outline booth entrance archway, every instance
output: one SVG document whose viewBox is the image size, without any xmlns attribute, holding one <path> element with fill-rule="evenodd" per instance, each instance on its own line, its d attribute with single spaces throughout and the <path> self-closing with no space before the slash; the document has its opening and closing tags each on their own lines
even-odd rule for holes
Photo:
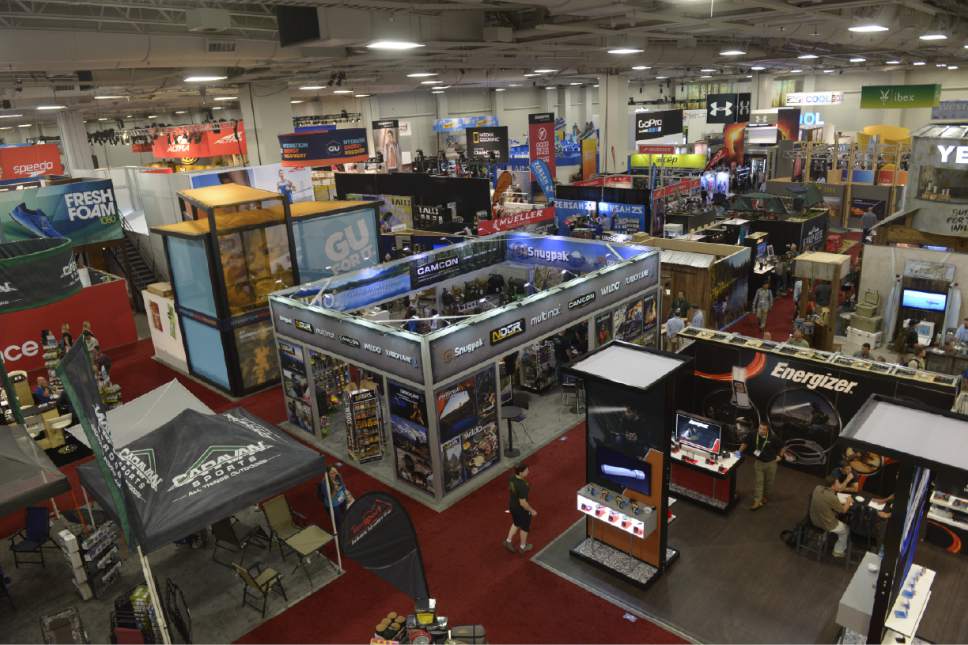
<svg viewBox="0 0 968 645">
<path fill-rule="evenodd" d="M 303 428 L 319 437 L 323 401 L 316 394 L 317 378 L 326 375 L 313 369 L 325 359 L 359 366 L 378 377 L 374 391 L 389 419 L 390 437 L 387 448 L 395 467 L 395 480 L 407 483 L 402 489 L 431 505 L 447 505 L 468 491 L 465 485 L 501 461 L 508 408 L 501 397 L 501 364 L 505 356 L 520 352 L 523 357 L 535 345 L 577 325 L 587 343 L 579 355 L 616 337 L 656 345 L 657 335 L 659 252 L 646 247 L 519 233 L 509 233 L 471 241 L 275 293 L 269 298 L 288 404 L 313 422 Z M 465 313 L 428 318 L 392 317 L 393 302 L 417 303 L 420 297 L 437 303 L 453 280 L 513 275 L 514 287 L 480 295 L 480 305 Z"/>
</svg>

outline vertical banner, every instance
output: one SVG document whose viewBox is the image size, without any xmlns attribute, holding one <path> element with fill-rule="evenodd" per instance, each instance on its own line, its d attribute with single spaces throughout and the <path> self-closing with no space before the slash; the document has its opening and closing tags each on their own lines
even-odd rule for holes
<svg viewBox="0 0 968 645">
<path fill-rule="evenodd" d="M 377 153 L 382 153 L 387 171 L 399 171 L 401 167 L 401 158 L 399 140 L 399 122 L 395 119 L 373 121 L 372 125 L 374 145 Z"/>
<path fill-rule="evenodd" d="M 588 180 L 598 174 L 598 139 L 595 137 L 589 137 L 581 140 L 581 175 L 583 180 Z"/>
<path fill-rule="evenodd" d="M 388 381 L 389 404 L 397 477 L 433 495 L 433 483 L 431 459 L 428 437 L 427 407 L 423 393 L 392 381 Z"/>
<path fill-rule="evenodd" d="M 528 115 L 529 129 L 529 157 L 532 167 L 533 180 L 537 180 L 551 201 L 554 197 L 549 195 L 541 183 L 541 179 L 535 174 L 533 168 L 534 162 L 539 160 L 545 163 L 553 181 L 556 175 L 556 153 L 554 136 L 555 132 L 555 120 L 554 113 L 536 113 Z"/>
<path fill-rule="evenodd" d="M 745 157 L 745 134 L 747 126 L 747 122 L 737 122 L 725 125 L 723 132 L 724 148 L 726 151 L 726 158 L 730 164 L 742 165 Z"/>
<path fill-rule="evenodd" d="M 796 141 L 799 140 L 799 135 L 801 112 L 801 108 L 782 108 L 778 110 L 777 119 L 777 128 L 780 140 Z"/>
<path fill-rule="evenodd" d="M 112 499 L 117 517 L 129 546 L 136 544 L 128 517 L 127 488 L 124 464 L 115 449 L 104 406 L 94 374 L 94 369 L 84 343 L 75 343 L 61 361 L 56 370 L 62 382 L 95 457 L 99 470 Z"/>
<path fill-rule="evenodd" d="M 545 195 L 549 205 L 555 201 L 555 184 L 553 171 L 549 167 L 543 160 L 532 160 L 530 166 L 533 177 Z"/>
<path fill-rule="evenodd" d="M 724 124 L 749 121 L 751 109 L 751 93 L 729 93 L 727 94 L 708 94 L 706 98 L 706 120 L 707 124 L 717 123 Z"/>
</svg>

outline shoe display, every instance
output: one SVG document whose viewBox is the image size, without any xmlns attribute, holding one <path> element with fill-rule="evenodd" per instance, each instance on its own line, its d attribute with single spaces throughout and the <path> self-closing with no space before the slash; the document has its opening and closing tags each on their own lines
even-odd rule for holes
<svg viewBox="0 0 968 645">
<path fill-rule="evenodd" d="M 16 222 L 28 230 L 37 237 L 46 238 L 63 238 L 64 236 L 52 227 L 46 214 L 40 209 L 35 210 L 27 208 L 25 204 L 21 203 L 12 209 L 9 216 Z"/>
</svg>

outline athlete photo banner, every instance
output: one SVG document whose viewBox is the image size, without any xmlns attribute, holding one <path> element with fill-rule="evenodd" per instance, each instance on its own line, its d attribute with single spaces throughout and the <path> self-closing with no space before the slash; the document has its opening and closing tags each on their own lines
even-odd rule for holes
<svg viewBox="0 0 968 645">
<path fill-rule="evenodd" d="M 343 164 L 365 162 L 369 157 L 366 128 L 351 128 L 322 132 L 295 133 L 278 135 L 282 155 L 281 166 L 286 167 L 329 166 Z"/>
<path fill-rule="evenodd" d="M 554 178 L 556 173 L 555 120 L 554 113 L 541 113 L 529 114 L 528 118 L 529 122 L 529 159 L 532 164 L 537 160 L 543 161 L 547 166 L 551 177 Z M 532 168 L 533 178 L 540 182 L 539 178 L 535 175 Z"/>
<path fill-rule="evenodd" d="M 18 241 L 0 244 L 0 314 L 37 307 L 66 298 L 79 290 L 81 284 L 73 254 L 73 250 L 69 240 L 44 238 Z M 0 330 L 0 341 L 7 340 L 4 336 L 12 330 Z"/>
<path fill-rule="evenodd" d="M 0 181 L 35 178 L 51 175 L 63 175 L 65 171 L 61 162 L 59 149 L 56 144 L 29 145 L 0 146 Z"/>
<path fill-rule="evenodd" d="M 69 239 L 73 246 L 78 246 L 118 239 L 123 235 L 120 216 L 112 181 L 108 179 L 73 182 L 0 193 L 0 243 L 21 240 L 43 238 Z"/>
<path fill-rule="evenodd" d="M 399 141 L 399 122 L 395 119 L 372 121 L 373 141 L 377 152 L 382 154 L 387 171 L 398 171 L 401 167 L 401 155 Z"/>
</svg>

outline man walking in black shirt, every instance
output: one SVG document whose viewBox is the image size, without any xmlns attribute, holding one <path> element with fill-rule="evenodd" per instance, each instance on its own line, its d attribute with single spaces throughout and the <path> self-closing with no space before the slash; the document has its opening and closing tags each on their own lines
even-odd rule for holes
<svg viewBox="0 0 968 645">
<path fill-rule="evenodd" d="M 753 439 L 754 471 L 755 475 L 754 498 L 750 510 L 757 510 L 766 504 L 769 495 L 773 488 L 778 464 L 784 452 L 778 437 L 770 431 L 767 423 L 763 421 L 759 424 L 757 432 Z M 746 451 L 748 444 L 744 442 L 741 446 L 741 451 Z"/>
<path fill-rule="evenodd" d="M 524 553 L 533 549 L 533 544 L 528 544 L 527 539 L 532 517 L 538 514 L 529 503 L 528 498 L 530 487 L 527 481 L 529 470 L 526 464 L 520 463 L 515 468 L 515 474 L 510 478 L 509 485 L 510 496 L 509 501 L 509 510 L 512 517 L 512 523 L 504 544 L 505 548 L 513 554 L 516 550 L 513 544 L 514 535 L 520 531 L 520 552 Z"/>
</svg>

